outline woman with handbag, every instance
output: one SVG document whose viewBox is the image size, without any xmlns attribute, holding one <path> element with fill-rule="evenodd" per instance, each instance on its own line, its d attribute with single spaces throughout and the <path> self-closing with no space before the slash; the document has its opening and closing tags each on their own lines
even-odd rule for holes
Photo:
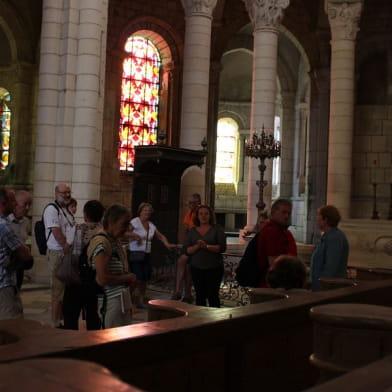
<svg viewBox="0 0 392 392">
<path fill-rule="evenodd" d="M 79 258 L 83 250 L 88 244 L 90 240 L 102 226 L 101 222 L 104 212 L 104 206 L 97 200 L 90 200 L 85 203 L 83 210 L 84 222 L 76 226 L 76 233 L 72 252 L 65 256 L 63 262 L 59 268 L 57 277 L 65 283 L 65 290 L 63 300 L 64 329 L 69 329 L 78 330 L 80 312 L 84 309 L 84 313 L 86 320 L 86 326 L 87 330 L 96 330 L 100 329 L 101 325 L 97 310 L 97 302 L 96 297 L 90 295 L 84 290 L 80 280 L 79 271 Z M 58 275 L 62 272 L 62 276 Z"/>
<path fill-rule="evenodd" d="M 194 221 L 195 226 L 188 233 L 184 246 L 191 259 L 191 268 L 192 278 L 196 293 L 196 305 L 203 306 L 207 306 L 207 299 L 209 307 L 220 307 L 219 289 L 224 272 L 222 254 L 226 249 L 226 237 L 224 231 L 219 225 L 215 225 L 214 214 L 211 207 L 204 205 L 198 207 Z"/>
<path fill-rule="evenodd" d="M 101 314 L 102 324 L 102 328 L 113 328 L 131 324 L 131 302 L 129 286 L 136 281 L 136 276 L 129 272 L 126 254 L 121 242 L 129 227 L 130 216 L 130 212 L 125 206 L 114 204 L 109 207 L 105 212 L 103 219 L 103 229 L 96 234 L 90 241 L 87 251 L 87 259 L 89 263 L 96 272 L 95 280 L 102 289 L 98 299 L 98 308 Z"/>
<path fill-rule="evenodd" d="M 150 257 L 151 251 L 151 242 L 154 236 L 155 236 L 169 249 L 176 247 L 174 244 L 170 244 L 165 236 L 159 232 L 155 225 L 151 222 L 149 220 L 153 212 L 152 204 L 144 202 L 139 205 L 137 212 L 137 217 L 131 220 L 130 225 L 130 231 L 129 235 L 131 239 L 129 246 L 128 258 L 130 270 L 135 273 L 137 278 L 136 287 L 138 287 L 139 293 L 139 301 L 136 307 L 140 309 L 146 308 L 144 300 L 147 284 L 151 277 L 152 269 Z"/>
</svg>

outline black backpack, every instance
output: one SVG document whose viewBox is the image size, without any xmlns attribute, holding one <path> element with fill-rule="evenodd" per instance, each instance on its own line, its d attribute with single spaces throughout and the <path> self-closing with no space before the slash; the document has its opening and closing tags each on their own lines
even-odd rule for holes
<svg viewBox="0 0 392 392">
<path fill-rule="evenodd" d="M 97 236 L 102 236 L 108 239 L 107 235 L 103 233 L 97 233 L 91 237 L 90 241 L 83 247 L 81 253 L 79 257 L 79 274 L 81 283 L 83 287 L 84 292 L 88 295 L 94 296 L 95 295 L 103 294 L 103 288 L 96 281 L 96 272 L 88 262 L 87 250 L 91 240 Z"/>
<path fill-rule="evenodd" d="M 49 238 L 52 233 L 52 231 L 50 231 L 48 237 L 46 237 L 44 220 L 43 216 L 45 211 L 47 207 L 51 205 L 55 207 L 59 215 L 60 213 L 59 208 L 56 203 L 49 203 L 49 204 L 45 206 L 44 211 L 43 211 L 41 220 L 36 221 L 34 228 L 35 240 L 40 254 L 42 255 L 46 255 L 47 249 L 47 242 Z"/>
<path fill-rule="evenodd" d="M 238 266 L 235 271 L 236 275 L 236 280 L 240 286 L 249 287 L 257 287 L 261 280 L 263 270 L 259 267 L 257 257 L 257 253 L 258 233 L 249 242 L 241 259 Z"/>
</svg>

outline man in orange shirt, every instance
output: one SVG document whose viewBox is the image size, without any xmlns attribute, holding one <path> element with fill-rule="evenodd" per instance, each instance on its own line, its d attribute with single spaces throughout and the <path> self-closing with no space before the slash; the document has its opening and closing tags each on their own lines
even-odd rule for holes
<svg viewBox="0 0 392 392">
<path fill-rule="evenodd" d="M 183 299 L 184 303 L 185 302 L 191 303 L 193 299 L 191 294 L 192 284 L 190 266 L 188 262 L 189 257 L 183 252 L 180 256 L 177 261 L 176 284 L 175 292 L 173 294 L 171 298 L 174 300 L 180 300 L 182 297 L 182 283 L 184 280 L 185 286 L 185 291 Z M 183 222 L 184 224 L 186 233 L 194 226 L 193 217 L 194 219 L 197 209 L 201 203 L 201 199 L 200 194 L 196 193 L 191 195 L 188 199 L 187 203 L 188 207 L 188 211 L 184 218 Z"/>
<path fill-rule="evenodd" d="M 297 256 L 297 250 L 296 243 L 293 236 L 289 230 L 287 229 L 290 224 L 290 218 L 292 209 L 292 205 L 290 201 L 285 199 L 277 199 L 272 205 L 270 218 L 269 220 L 258 234 L 257 255 L 258 263 L 261 273 L 261 278 L 259 287 L 267 287 L 266 278 L 267 273 L 274 260 L 281 255 Z"/>
</svg>

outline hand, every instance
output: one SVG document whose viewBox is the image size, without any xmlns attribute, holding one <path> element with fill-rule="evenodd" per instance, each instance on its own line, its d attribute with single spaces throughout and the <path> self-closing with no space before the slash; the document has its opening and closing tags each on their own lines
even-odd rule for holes
<svg viewBox="0 0 392 392">
<path fill-rule="evenodd" d="M 203 240 L 199 240 L 198 239 L 197 244 L 199 248 L 204 248 L 204 250 L 207 246 L 206 242 Z"/>
<path fill-rule="evenodd" d="M 135 283 L 137 279 L 135 274 L 133 273 L 128 273 L 126 277 L 127 278 L 127 282 L 130 283 Z"/>
<path fill-rule="evenodd" d="M 142 242 L 142 238 L 138 235 L 136 233 L 135 237 L 136 241 L 140 244 Z"/>
<path fill-rule="evenodd" d="M 166 246 L 168 250 L 169 248 L 169 250 L 177 247 L 177 245 L 175 244 L 167 243 Z"/>
<path fill-rule="evenodd" d="M 71 247 L 66 241 L 63 247 L 63 250 L 64 254 L 68 254 L 71 250 Z"/>
</svg>

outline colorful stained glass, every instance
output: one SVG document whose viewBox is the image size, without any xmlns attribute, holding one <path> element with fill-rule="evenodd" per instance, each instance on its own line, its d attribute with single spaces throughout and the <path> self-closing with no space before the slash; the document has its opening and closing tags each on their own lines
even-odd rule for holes
<svg viewBox="0 0 392 392">
<path fill-rule="evenodd" d="M 134 147 L 138 145 L 149 145 L 156 144 L 157 139 L 158 119 L 160 70 L 161 62 L 159 53 L 151 41 L 140 36 L 130 36 L 127 41 L 124 48 L 128 55 L 123 62 L 123 70 L 121 90 L 120 116 L 118 157 L 120 165 L 120 170 L 129 171 L 133 171 L 135 155 Z"/>
<path fill-rule="evenodd" d="M 217 134 L 217 148 L 216 157 L 215 180 L 216 183 L 233 183 L 235 178 L 236 158 L 236 149 L 238 128 L 238 124 L 231 118 L 223 118 L 218 121 Z"/>
<path fill-rule="evenodd" d="M 9 163 L 9 148 L 10 144 L 11 122 L 11 111 L 9 107 L 10 95 L 8 92 L 3 92 L 6 90 L 0 89 L 0 170 L 5 170 Z"/>
</svg>

